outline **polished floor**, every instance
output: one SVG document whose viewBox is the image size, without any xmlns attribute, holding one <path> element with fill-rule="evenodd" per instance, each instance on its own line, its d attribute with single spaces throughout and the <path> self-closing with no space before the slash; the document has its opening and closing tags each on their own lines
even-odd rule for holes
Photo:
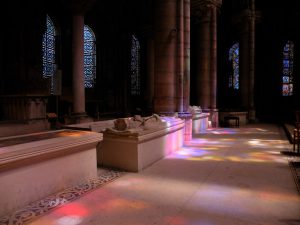
<svg viewBox="0 0 300 225">
<path fill-rule="evenodd" d="M 29 225 L 300 225 L 300 196 L 297 190 L 289 164 L 289 160 L 298 160 L 300 157 L 281 154 L 293 150 L 282 128 L 274 125 L 264 124 L 246 126 L 238 128 L 226 128 L 210 129 L 204 134 L 197 135 L 184 147 L 174 154 L 154 164 L 140 173 L 125 173 L 117 179 L 91 191 L 77 199 L 61 206 L 55 208 L 31 221 Z"/>
</svg>

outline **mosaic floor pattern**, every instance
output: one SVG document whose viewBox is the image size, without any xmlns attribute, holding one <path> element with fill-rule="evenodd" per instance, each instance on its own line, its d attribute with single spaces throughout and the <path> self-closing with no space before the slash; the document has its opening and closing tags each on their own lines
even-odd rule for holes
<svg viewBox="0 0 300 225">
<path fill-rule="evenodd" d="M 39 201 L 30 204 L 24 208 L 19 210 L 8 216 L 0 218 L 0 225 L 25 225 L 33 220 L 38 217 L 50 211 L 57 207 L 61 206 L 78 198 L 83 195 L 112 181 L 122 176 L 125 172 L 108 169 L 104 169 L 104 173 L 102 168 L 102 171 L 98 178 L 89 180 L 86 182 L 74 187 L 69 188 L 63 191 L 59 192 Z"/>
</svg>

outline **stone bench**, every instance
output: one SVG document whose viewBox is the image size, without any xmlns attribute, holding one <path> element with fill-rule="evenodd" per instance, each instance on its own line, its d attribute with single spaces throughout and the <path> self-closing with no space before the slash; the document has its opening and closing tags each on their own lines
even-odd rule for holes
<svg viewBox="0 0 300 225">
<path fill-rule="evenodd" d="M 229 125 L 240 126 L 242 126 L 248 124 L 248 112 L 244 111 L 219 111 L 219 117 L 220 123 L 228 126 L 228 121 L 229 122 L 231 122 Z M 227 120 L 226 122 L 226 118 L 227 116 Z M 235 117 L 237 118 L 232 118 Z"/>
<path fill-rule="evenodd" d="M 96 146 L 102 139 L 102 134 L 87 131 L 63 130 L 55 131 L 37 133 L 29 135 L 23 135 L 6 138 L 0 138 L 0 217 L 11 213 L 18 209 L 23 207 L 30 203 L 41 199 L 49 195 L 65 189 L 68 187 L 74 186 L 85 180 L 97 177 Z"/>
<path fill-rule="evenodd" d="M 238 116 L 234 116 L 228 115 L 229 116 L 225 116 L 224 119 L 225 124 L 230 127 L 231 126 L 239 127 L 239 118 Z M 231 122 L 232 120 L 233 122 L 233 123 Z"/>
</svg>

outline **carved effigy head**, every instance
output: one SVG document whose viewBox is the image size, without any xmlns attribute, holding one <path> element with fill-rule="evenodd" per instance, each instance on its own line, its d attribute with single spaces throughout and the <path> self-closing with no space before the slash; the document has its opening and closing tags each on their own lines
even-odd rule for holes
<svg viewBox="0 0 300 225">
<path fill-rule="evenodd" d="M 202 113 L 202 110 L 200 106 L 189 106 L 188 111 L 189 112 L 192 114 L 198 113 Z"/>
<path fill-rule="evenodd" d="M 119 118 L 115 120 L 114 123 L 114 129 L 119 131 L 123 131 L 128 129 L 129 128 L 129 124 L 128 119 L 124 118 Z"/>
</svg>

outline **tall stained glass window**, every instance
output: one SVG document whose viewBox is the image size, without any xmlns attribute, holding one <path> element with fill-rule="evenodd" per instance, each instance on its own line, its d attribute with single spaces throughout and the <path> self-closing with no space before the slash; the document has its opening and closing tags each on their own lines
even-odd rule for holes
<svg viewBox="0 0 300 225">
<path fill-rule="evenodd" d="M 283 64 L 282 87 L 282 95 L 285 96 L 289 96 L 293 95 L 293 69 L 294 49 L 294 43 L 291 41 L 287 41 L 283 49 L 283 59 L 282 66 Z"/>
<path fill-rule="evenodd" d="M 131 95 L 140 95 L 140 45 L 139 41 L 135 35 L 132 35 L 131 46 Z"/>
<path fill-rule="evenodd" d="M 229 60 L 231 64 L 232 68 L 231 73 L 229 77 L 229 87 L 235 89 L 239 89 L 239 43 L 236 43 L 230 48 L 229 53 Z"/>
<path fill-rule="evenodd" d="M 54 83 L 53 81 L 53 77 L 56 71 L 55 58 L 55 37 L 56 33 L 54 25 L 52 21 L 48 15 L 47 14 L 46 21 L 46 30 L 44 34 L 43 33 L 42 48 L 42 57 L 43 69 L 42 73 L 44 78 L 50 78 L 51 80 L 51 89 L 50 91 L 52 95 L 53 93 L 53 87 Z"/>
<path fill-rule="evenodd" d="M 95 84 L 96 80 L 96 39 L 94 33 L 90 27 L 86 25 L 84 27 L 84 84 L 85 88 L 93 88 Z"/>
</svg>

